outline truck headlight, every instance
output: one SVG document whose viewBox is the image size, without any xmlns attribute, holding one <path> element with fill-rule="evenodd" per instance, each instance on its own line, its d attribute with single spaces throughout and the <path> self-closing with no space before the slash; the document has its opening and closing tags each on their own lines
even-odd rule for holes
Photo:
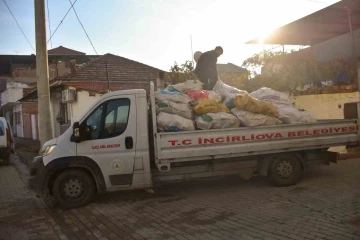
<svg viewBox="0 0 360 240">
<path fill-rule="evenodd" d="M 46 145 L 48 146 L 43 146 L 39 152 L 39 155 L 42 156 L 46 156 L 48 155 L 55 149 L 56 145 Z"/>
</svg>

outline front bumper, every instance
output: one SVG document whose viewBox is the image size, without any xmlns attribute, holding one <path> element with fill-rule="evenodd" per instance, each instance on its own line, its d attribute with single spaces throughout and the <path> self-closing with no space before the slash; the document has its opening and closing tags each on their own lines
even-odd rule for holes
<svg viewBox="0 0 360 240">
<path fill-rule="evenodd" d="M 45 167 L 43 161 L 43 157 L 41 156 L 36 156 L 30 166 L 30 176 L 28 180 L 28 185 L 31 190 L 35 192 L 38 196 L 42 196 L 44 195 L 45 183 L 46 174 Z"/>
</svg>

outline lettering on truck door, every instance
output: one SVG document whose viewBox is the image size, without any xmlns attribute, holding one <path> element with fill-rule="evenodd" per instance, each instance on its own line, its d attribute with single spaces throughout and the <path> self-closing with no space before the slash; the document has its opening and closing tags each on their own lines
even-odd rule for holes
<svg viewBox="0 0 360 240">
<path fill-rule="evenodd" d="M 108 188 L 128 186 L 132 184 L 136 141 L 136 100 L 135 95 L 122 95 L 121 98 L 110 99 L 104 102 L 100 105 L 82 122 L 80 127 L 86 129 L 86 139 L 77 144 L 77 155 L 91 158 L 98 164 L 104 175 L 106 186 Z"/>
</svg>

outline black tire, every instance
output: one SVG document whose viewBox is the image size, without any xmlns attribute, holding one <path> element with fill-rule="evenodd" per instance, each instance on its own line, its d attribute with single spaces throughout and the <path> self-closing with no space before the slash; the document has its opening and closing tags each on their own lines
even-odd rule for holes
<svg viewBox="0 0 360 240">
<path fill-rule="evenodd" d="M 284 155 L 276 158 L 272 161 L 268 170 L 268 176 L 271 182 L 276 185 L 276 186 L 281 187 L 291 186 L 297 184 L 301 178 L 302 174 L 302 168 L 300 160 L 297 157 L 289 155 Z"/>
<path fill-rule="evenodd" d="M 77 208 L 88 204 L 92 200 L 96 193 L 96 187 L 95 183 L 93 179 L 89 174 L 82 170 L 74 169 L 69 169 L 59 174 L 59 175 L 55 180 L 53 187 L 53 193 L 56 201 L 62 208 L 66 209 L 73 208 Z"/>
</svg>

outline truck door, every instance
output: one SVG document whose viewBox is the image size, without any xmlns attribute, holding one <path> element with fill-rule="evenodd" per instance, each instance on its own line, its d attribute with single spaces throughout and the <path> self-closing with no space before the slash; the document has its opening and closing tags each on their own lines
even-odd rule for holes
<svg viewBox="0 0 360 240">
<path fill-rule="evenodd" d="M 135 95 L 122 95 L 121 97 L 111 98 L 103 102 L 99 105 L 86 117 L 84 121 L 80 123 L 80 128 L 84 129 L 85 136 L 80 136 L 84 139 L 79 143 L 77 143 L 77 155 L 87 157 L 95 161 L 99 166 L 103 174 L 107 188 L 122 187 L 126 187 L 132 184 L 136 144 L 136 126 L 137 122 L 136 101 Z"/>
</svg>

